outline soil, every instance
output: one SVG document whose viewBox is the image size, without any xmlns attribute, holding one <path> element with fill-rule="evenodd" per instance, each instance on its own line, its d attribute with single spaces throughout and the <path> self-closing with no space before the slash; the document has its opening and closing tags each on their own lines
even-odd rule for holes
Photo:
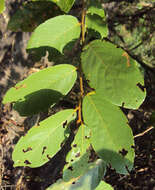
<svg viewBox="0 0 155 190">
<path fill-rule="evenodd" d="M 16 10 L 20 7 L 21 1 L 9 0 L 6 3 L 6 9 L 4 13 L 0 15 L 0 36 L 1 40 L 0 47 L 0 101 L 1 105 L 0 110 L 0 190 L 31 190 L 35 189 L 40 190 L 44 190 L 62 176 L 62 169 L 65 162 L 65 155 L 69 148 L 69 143 L 50 161 L 42 167 L 33 169 L 26 167 L 20 167 L 14 168 L 11 156 L 14 147 L 20 137 L 30 128 L 36 123 L 48 115 L 46 114 L 40 114 L 29 117 L 22 117 L 12 109 L 12 104 L 3 105 L 1 102 L 6 91 L 12 86 L 30 74 L 30 73 L 47 66 L 47 63 L 44 59 L 40 62 L 36 62 L 29 57 L 25 50 L 27 41 L 29 39 L 30 33 L 18 32 L 12 32 L 7 29 L 7 24 L 10 18 Z M 155 108 L 155 69 L 152 67 L 145 66 L 145 87 L 147 91 L 147 98 L 138 110 L 131 110 L 123 109 L 128 119 L 133 132 L 135 143 L 134 149 L 136 154 L 133 170 L 128 173 L 128 175 L 122 175 L 118 174 L 109 166 L 104 180 L 112 185 L 117 190 L 155 190 L 155 172 L 154 168 L 155 162 L 155 134 L 154 127 L 155 123 L 150 122 L 151 115 L 154 114 Z M 69 107 L 68 102 L 61 102 L 60 106 Z M 137 59 L 141 59 L 140 54 Z M 49 66 L 52 63 L 48 63 Z"/>
</svg>

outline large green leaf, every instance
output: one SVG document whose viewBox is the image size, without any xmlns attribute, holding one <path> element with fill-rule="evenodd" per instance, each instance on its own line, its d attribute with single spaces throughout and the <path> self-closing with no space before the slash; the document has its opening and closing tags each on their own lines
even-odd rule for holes
<svg viewBox="0 0 155 190">
<path fill-rule="evenodd" d="M 89 94 L 84 98 L 83 105 L 83 116 L 85 124 L 91 129 L 91 138 L 90 140 L 92 145 L 94 149 L 98 154 L 107 164 L 111 164 L 117 171 L 118 172 L 126 174 L 127 173 L 126 166 L 127 166 L 129 170 L 131 170 L 133 166 L 134 156 L 134 150 L 130 147 L 134 144 L 132 132 L 130 128 L 127 123 L 128 122 L 126 118 L 120 109 L 116 106 L 105 100 L 102 94 L 96 93 L 97 94 L 89 95 Z"/>
<path fill-rule="evenodd" d="M 102 160 L 98 159 L 92 166 L 88 168 L 86 173 L 82 176 L 76 178 L 72 178 L 70 181 L 66 182 L 62 181 L 64 180 L 59 180 L 54 184 L 45 190 L 94 190 L 97 186 L 101 180 L 104 174 L 105 168 L 104 162 Z"/>
<path fill-rule="evenodd" d="M 22 81 L 17 84 L 16 86 L 9 89 L 5 96 L 4 95 L 3 103 L 15 102 L 14 108 L 18 111 L 19 111 L 21 115 L 30 115 L 43 111 L 48 108 L 55 103 L 63 96 L 67 94 L 71 89 L 75 82 L 77 77 L 76 68 L 71 65 L 63 64 L 61 65 L 53 66 L 42 70 L 29 76 L 29 77 Z"/>
<path fill-rule="evenodd" d="M 76 178 L 83 175 L 88 169 L 88 167 L 92 164 L 90 163 L 89 162 L 90 152 L 88 149 L 90 145 L 90 132 L 89 128 L 84 125 L 81 125 L 79 128 L 74 140 L 72 143 L 71 149 L 66 158 L 66 164 L 64 168 L 63 177 L 64 181 L 68 181 L 73 178 Z"/>
<path fill-rule="evenodd" d="M 73 40 L 79 38 L 81 29 L 80 26 L 80 24 L 76 18 L 70 15 L 62 15 L 50 19 L 45 22 L 37 27 L 31 37 L 28 43 L 27 49 L 38 48 L 43 46 L 47 46 L 52 47 L 56 49 L 62 53 L 63 51 L 64 46 L 66 45 Z"/>
<path fill-rule="evenodd" d="M 86 27 L 94 30 L 100 33 L 100 35 L 102 38 L 107 36 L 108 34 L 108 29 L 105 21 L 99 16 L 94 14 L 95 15 L 87 14 L 86 17 Z"/>
<path fill-rule="evenodd" d="M 8 29 L 12 30 L 13 31 L 33 31 L 38 25 L 42 23 L 46 20 L 52 17 L 62 14 L 62 11 L 53 3 L 51 2 L 39 1 L 37 2 L 32 2 L 24 3 L 24 4 L 10 19 L 8 25 Z M 43 16 L 40 16 L 41 15 Z"/>
<path fill-rule="evenodd" d="M 65 132 L 70 122 L 76 118 L 76 114 L 75 110 L 71 109 L 67 109 L 69 110 L 64 110 L 59 112 L 43 121 L 39 123 L 39 126 L 35 126 L 31 128 L 25 136 L 21 137 L 14 149 L 12 156 L 14 162 L 14 166 L 28 166 L 34 168 L 34 167 L 38 167 L 46 163 L 47 162 L 59 151 L 61 147 L 61 143 L 65 140 Z"/>
<path fill-rule="evenodd" d="M 2 13 L 4 11 L 5 7 L 5 0 L 0 0 L 0 13 Z"/>
<path fill-rule="evenodd" d="M 95 190 L 114 190 L 112 186 L 107 183 L 103 181 L 102 180 Z"/>
<path fill-rule="evenodd" d="M 57 6 L 59 6 L 61 10 L 67 13 L 68 11 L 69 13 L 69 11 L 72 7 L 75 1 L 76 0 L 47 0 L 46 1 L 50 1 L 53 2 L 57 4 Z M 32 0 L 33 1 L 44 1 L 46 0 Z"/>
<path fill-rule="evenodd" d="M 119 106 L 123 106 L 127 108 L 137 109 L 143 102 L 146 95 L 145 89 L 143 89 L 144 81 L 143 76 L 142 76 L 136 63 L 129 55 L 120 48 L 116 48 L 112 43 L 104 41 L 103 42 L 99 40 L 95 40 L 85 47 L 82 54 L 82 67 L 85 75 L 88 80 L 91 87 L 96 89 L 96 91 L 100 91 L 104 97 L 105 98 L 112 103 Z"/>
</svg>

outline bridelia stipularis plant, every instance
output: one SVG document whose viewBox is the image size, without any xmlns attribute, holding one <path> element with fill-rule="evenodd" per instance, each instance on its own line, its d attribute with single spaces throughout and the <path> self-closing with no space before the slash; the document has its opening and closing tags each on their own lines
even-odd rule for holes
<svg viewBox="0 0 155 190">
<path fill-rule="evenodd" d="M 63 170 L 63 178 L 50 186 L 46 190 L 94 190 L 113 189 L 110 185 L 103 181 L 106 170 L 106 166 L 110 164 L 118 173 L 127 174 L 133 167 L 135 153 L 132 147 L 134 143 L 132 131 L 128 124 L 128 120 L 120 108 L 136 109 L 141 105 L 145 98 L 146 92 L 140 88 L 144 83 L 144 79 L 139 69 L 138 63 L 133 59 L 122 49 L 117 47 L 107 40 L 108 31 L 105 13 L 100 0 L 82 0 L 80 6 L 81 10 L 77 14 L 77 16 L 69 14 L 75 5 L 75 0 L 51 0 L 51 10 L 53 6 L 61 10 L 59 14 L 48 19 L 35 28 L 28 42 L 27 51 L 36 50 L 46 47 L 51 50 L 50 56 L 56 60 L 60 55 L 64 56 L 65 48 L 68 52 L 75 54 L 72 56 L 77 58 L 75 62 L 71 57 L 54 65 L 32 74 L 8 90 L 3 99 L 3 104 L 12 103 L 14 109 L 18 111 L 22 116 L 28 116 L 45 111 L 57 104 L 64 98 L 70 97 L 70 90 L 74 91 L 75 83 L 79 88 L 78 101 L 75 102 L 76 106 L 74 106 L 70 109 L 64 109 L 52 115 L 40 122 L 37 126 L 33 126 L 25 135 L 20 138 L 14 149 L 12 156 L 14 163 L 14 167 L 21 166 L 34 168 L 39 167 L 50 161 L 55 154 L 59 151 L 69 137 L 70 129 L 74 128 L 75 136 L 71 145 L 71 149 L 66 156 L 66 164 Z M 94 160 L 91 159 L 91 152 L 93 148 L 98 158 Z M 28 2 L 35 7 L 35 2 Z M 78 53 L 74 53 L 75 45 Z M 45 1 L 44 4 L 49 3 Z"/>
</svg>

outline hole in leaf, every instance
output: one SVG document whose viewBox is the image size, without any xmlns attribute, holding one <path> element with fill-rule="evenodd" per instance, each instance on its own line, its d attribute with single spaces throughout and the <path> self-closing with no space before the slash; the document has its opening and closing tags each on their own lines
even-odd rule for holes
<svg viewBox="0 0 155 190">
<path fill-rule="evenodd" d="M 47 157 L 50 161 L 51 158 L 47 153 Z"/>
<path fill-rule="evenodd" d="M 67 119 L 63 124 L 63 127 L 64 129 L 67 124 Z"/>
<path fill-rule="evenodd" d="M 85 136 L 85 139 L 89 139 L 91 137 L 89 136 Z"/>
<path fill-rule="evenodd" d="M 76 157 L 80 157 L 80 152 L 79 152 L 74 156 Z"/>
<path fill-rule="evenodd" d="M 123 157 L 127 155 L 128 151 L 123 148 L 123 149 L 118 152 L 123 156 Z"/>
<path fill-rule="evenodd" d="M 32 163 L 31 162 L 27 160 L 25 160 L 24 163 L 28 165 Z"/>
<path fill-rule="evenodd" d="M 67 168 L 69 169 L 67 170 L 69 170 L 73 171 L 73 167 L 71 166 Z"/>
<path fill-rule="evenodd" d="M 72 184 L 75 184 L 75 182 L 72 182 Z"/>
<path fill-rule="evenodd" d="M 126 102 L 122 102 L 122 107 L 124 107 L 125 103 Z"/>
<path fill-rule="evenodd" d="M 23 149 L 22 151 L 25 153 L 32 150 L 32 149 L 33 148 L 29 147 L 25 150 Z"/>
<path fill-rule="evenodd" d="M 47 148 L 45 145 L 43 148 L 42 155 L 46 152 L 45 151 Z"/>
<path fill-rule="evenodd" d="M 136 84 L 140 89 L 141 90 L 144 92 L 146 88 L 144 87 L 146 86 L 144 86 L 139 83 Z"/>
<path fill-rule="evenodd" d="M 76 148 L 77 146 L 77 144 L 73 144 L 73 147 Z"/>
</svg>

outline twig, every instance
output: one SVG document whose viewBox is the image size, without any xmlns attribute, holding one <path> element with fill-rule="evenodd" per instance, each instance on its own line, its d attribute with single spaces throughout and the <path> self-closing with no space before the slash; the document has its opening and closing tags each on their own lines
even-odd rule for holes
<svg viewBox="0 0 155 190">
<path fill-rule="evenodd" d="M 140 137 L 144 135 L 154 128 L 152 125 L 151 127 L 145 130 L 145 131 L 134 136 L 134 138 Z"/>
</svg>

